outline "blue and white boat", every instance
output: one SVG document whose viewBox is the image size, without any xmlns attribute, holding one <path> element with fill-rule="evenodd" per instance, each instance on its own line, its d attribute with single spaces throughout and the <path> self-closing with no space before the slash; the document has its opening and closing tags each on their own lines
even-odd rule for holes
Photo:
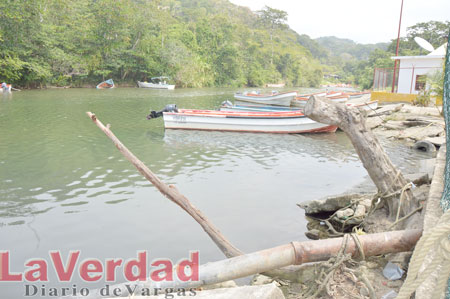
<svg viewBox="0 0 450 299">
<path fill-rule="evenodd" d="M 221 105 L 219 109 L 221 111 L 239 111 L 246 112 L 244 111 L 251 112 L 277 112 L 294 111 L 298 111 L 301 109 L 299 108 L 294 107 L 272 106 L 268 106 L 246 105 L 234 105 L 229 101 L 224 101 Z"/>
<path fill-rule="evenodd" d="M 167 82 L 170 78 L 165 76 L 161 76 L 159 77 L 153 77 L 151 78 L 151 82 L 143 82 L 139 81 L 137 82 L 140 89 L 141 88 L 145 88 L 160 89 L 164 89 L 171 90 L 175 89 L 175 85 L 168 84 Z"/>
</svg>

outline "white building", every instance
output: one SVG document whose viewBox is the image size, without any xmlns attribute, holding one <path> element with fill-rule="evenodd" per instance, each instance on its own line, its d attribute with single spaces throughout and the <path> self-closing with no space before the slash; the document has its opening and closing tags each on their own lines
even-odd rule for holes
<svg viewBox="0 0 450 299">
<path fill-rule="evenodd" d="M 412 94 L 418 94 L 420 90 L 425 88 L 426 77 L 437 71 L 442 71 L 443 64 L 445 59 L 446 47 L 446 43 L 440 47 L 426 55 L 422 56 L 400 56 L 390 57 L 394 60 L 399 60 L 400 64 L 398 67 L 398 82 L 397 93 Z"/>
</svg>

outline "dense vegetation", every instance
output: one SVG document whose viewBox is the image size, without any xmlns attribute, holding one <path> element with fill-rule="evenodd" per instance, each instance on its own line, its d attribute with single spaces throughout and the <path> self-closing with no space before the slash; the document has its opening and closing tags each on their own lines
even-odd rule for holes
<svg viewBox="0 0 450 299">
<path fill-rule="evenodd" d="M 45 85 L 78 85 L 98 82 L 109 77 L 119 82 L 134 82 L 155 76 L 164 75 L 172 77 L 178 86 L 191 87 L 216 86 L 259 86 L 269 83 L 285 82 L 289 85 L 304 86 L 316 86 L 321 82 L 322 75 L 320 63 L 310 52 L 297 42 L 297 34 L 285 26 L 286 13 L 268 8 L 256 14 L 245 8 L 236 6 L 225 0 L 178 0 L 162 1 L 130 0 L 115 1 L 111 0 L 37 0 L 19 1 L 5 0 L 0 2 L 0 79 L 20 86 L 35 87 Z"/>
<path fill-rule="evenodd" d="M 179 87 L 233 86 L 262 86 L 268 83 L 285 83 L 289 86 L 317 86 L 323 81 L 323 74 L 339 74 L 338 81 L 360 84 L 365 88 L 370 87 L 373 65 L 391 64 L 392 44 L 359 45 L 347 40 L 332 38 L 310 39 L 293 31 L 285 24 L 287 17 L 286 12 L 266 7 L 258 12 L 234 5 L 226 0 L 120 0 L 31 0 L 23 1 L 5 0 L 0 2 L 0 80 L 24 87 L 57 86 L 95 84 L 107 78 L 113 78 L 116 82 L 135 84 L 137 80 L 147 80 L 151 77 L 163 75 L 172 77 Z M 411 52 L 417 51 L 417 47 L 411 41 L 415 34 L 427 38 L 427 34 L 438 29 L 419 26 L 410 30 L 411 35 L 401 41 L 401 47 Z M 437 45 L 441 36 L 431 34 L 429 40 Z M 433 24 L 443 30 L 438 22 Z"/>
</svg>

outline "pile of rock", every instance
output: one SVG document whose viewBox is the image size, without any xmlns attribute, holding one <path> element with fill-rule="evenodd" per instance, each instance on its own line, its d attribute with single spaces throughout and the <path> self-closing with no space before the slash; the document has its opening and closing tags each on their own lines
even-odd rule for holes
<svg viewBox="0 0 450 299">
<path fill-rule="evenodd" d="M 383 106 L 376 110 L 369 113 L 366 124 L 376 134 L 388 138 L 401 139 L 411 143 L 411 145 L 420 142 L 415 148 L 427 151 L 434 151 L 445 143 L 445 122 L 438 107 L 420 107 L 407 104 L 392 104 Z"/>
</svg>

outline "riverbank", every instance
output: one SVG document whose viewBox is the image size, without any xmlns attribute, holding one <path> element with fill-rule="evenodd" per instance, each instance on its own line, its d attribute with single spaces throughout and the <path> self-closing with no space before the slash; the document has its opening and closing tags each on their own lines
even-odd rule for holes
<svg viewBox="0 0 450 299">
<path fill-rule="evenodd" d="M 349 259 L 339 265 L 334 258 L 329 261 L 298 266 L 296 272 L 292 272 L 286 277 L 276 279 L 257 274 L 250 284 L 253 286 L 275 284 L 283 291 L 284 298 L 308 298 L 322 287 L 321 298 L 394 298 L 403 284 L 412 252 L 395 253 L 361 259 Z M 416 150 L 428 152 L 430 158 L 421 161 L 421 172 L 408 173 L 408 169 L 402 170 L 408 181 L 413 182 L 412 189 L 414 197 L 425 208 L 414 211 L 417 217 L 406 225 L 406 229 L 424 228 L 424 217 L 428 222 L 427 226 L 430 227 L 433 215 L 440 211 L 438 203 L 440 196 L 435 193 L 442 191 L 443 169 L 445 165 L 445 134 L 445 124 L 439 108 L 417 107 L 405 104 L 385 105 L 368 114 L 367 123 L 380 140 L 390 139 L 405 143 Z M 356 235 L 389 231 L 396 228 L 388 218 L 386 209 L 376 201 L 376 189 L 371 181 L 367 181 L 349 190 L 344 194 L 300 204 L 310 220 L 306 234 L 311 239 L 334 237 L 340 237 L 352 231 Z M 230 281 L 225 287 L 236 287 Z M 438 150 L 440 159 L 435 158 Z M 263 298 L 281 298 L 277 296 Z M 324 277 L 331 272 L 330 276 Z M 430 193 L 430 188 L 434 191 Z"/>
<path fill-rule="evenodd" d="M 405 142 L 414 149 L 429 152 L 431 156 L 435 157 L 438 150 L 440 159 L 433 158 L 422 161 L 423 168 L 421 173 L 404 173 L 407 180 L 414 183 L 412 191 L 415 199 L 425 208 L 416 212 L 416 219 L 408 223 L 407 229 L 424 227 L 424 217 L 428 223 L 425 228 L 432 226 L 436 219 L 435 214 L 440 212 L 439 202 L 442 186 L 445 150 L 445 123 L 441 113 L 442 108 L 432 107 L 418 107 L 407 104 L 394 104 L 383 106 L 376 110 L 369 113 L 366 124 L 380 140 L 387 139 Z M 336 237 L 341 236 L 343 232 L 353 232 L 357 234 L 372 233 L 393 230 L 392 222 L 388 220 L 386 209 L 374 209 L 375 189 L 371 182 L 367 182 L 348 191 L 346 196 L 337 196 L 300 205 L 305 211 L 307 215 L 335 215 L 321 221 L 314 218 L 308 225 L 309 230 L 306 234 L 313 239 L 332 236 Z M 345 298 L 349 297 L 360 298 L 372 297 L 379 298 L 395 298 L 404 281 L 412 251 L 396 254 L 389 254 L 384 256 L 370 257 L 363 261 L 352 261 L 336 270 L 330 280 L 321 282 L 326 284 L 323 298 Z M 307 285 L 315 284 L 320 277 L 318 270 L 327 268 L 319 264 L 304 268 L 302 275 L 297 275 L 303 279 L 283 286 L 285 298 L 306 298 L 305 294 L 311 289 Z M 392 278 L 387 278 L 387 266 L 391 266 L 392 273 L 397 272 L 398 277 Z M 434 281 L 432 279 L 420 294 L 429 293 Z M 341 223 L 343 227 L 347 225 L 344 231 L 340 231 L 336 223 Z"/>
</svg>

